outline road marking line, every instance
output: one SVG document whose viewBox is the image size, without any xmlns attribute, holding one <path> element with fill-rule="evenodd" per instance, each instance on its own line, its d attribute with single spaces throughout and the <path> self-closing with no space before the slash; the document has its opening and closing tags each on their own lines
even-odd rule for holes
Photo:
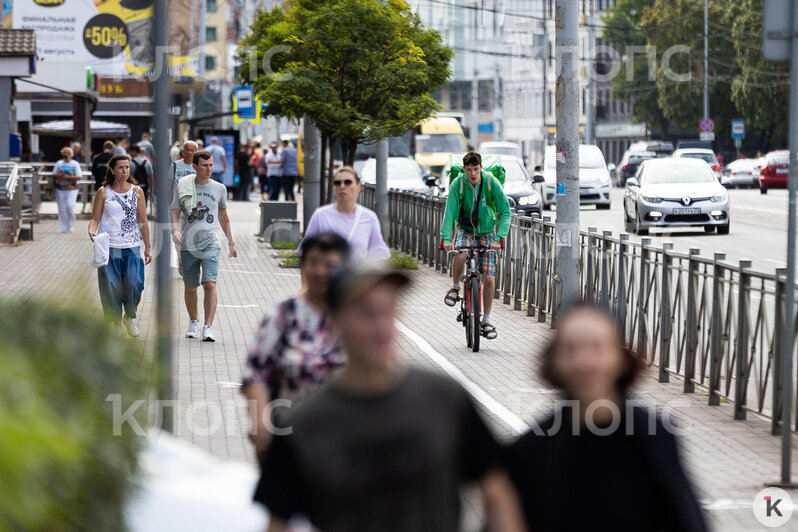
<svg viewBox="0 0 798 532">
<path fill-rule="evenodd" d="M 529 425 L 469 379 L 443 355 L 433 348 L 426 340 L 399 321 L 395 320 L 396 327 L 400 332 L 413 342 L 431 359 L 436 363 L 452 378 L 462 385 L 466 390 L 475 399 L 512 429 L 517 434 L 523 434 L 529 431 Z"/>
</svg>

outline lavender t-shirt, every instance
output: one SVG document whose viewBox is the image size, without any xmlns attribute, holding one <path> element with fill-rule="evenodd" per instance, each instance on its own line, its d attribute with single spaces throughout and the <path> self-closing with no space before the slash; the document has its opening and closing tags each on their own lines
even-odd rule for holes
<svg viewBox="0 0 798 532">
<path fill-rule="evenodd" d="M 352 259 L 362 259 L 367 257 L 372 259 L 385 260 L 390 257 L 390 251 L 382 236 L 378 217 L 373 211 L 360 205 L 356 205 L 356 211 L 351 215 L 345 215 L 336 210 L 334 205 L 326 205 L 317 209 L 312 216 L 305 233 L 305 238 L 316 234 L 328 232 L 335 233 L 349 240 Z M 354 223 L 357 219 L 357 227 L 352 231 Z M 302 247 L 300 243 L 299 252 L 301 253 Z M 360 214 L 358 219 L 358 210 Z"/>
</svg>

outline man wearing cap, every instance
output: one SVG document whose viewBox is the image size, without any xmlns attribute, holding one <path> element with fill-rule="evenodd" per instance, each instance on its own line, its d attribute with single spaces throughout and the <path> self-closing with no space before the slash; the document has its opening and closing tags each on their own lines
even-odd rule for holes
<svg viewBox="0 0 798 532">
<path fill-rule="evenodd" d="M 271 516 L 270 532 L 286 530 L 286 523 L 295 515 L 305 515 L 315 528 L 329 532 L 379 531 L 383 532 L 458 531 L 460 520 L 460 488 L 467 483 L 478 483 L 484 498 L 488 529 L 507 531 L 524 530 L 518 501 L 500 464 L 499 447 L 464 388 L 447 377 L 404 366 L 398 359 L 394 343 L 398 301 L 409 279 L 405 274 L 361 263 L 341 271 L 331 282 L 327 297 L 334 328 L 338 331 L 347 360 L 346 366 L 331 383 L 278 418 L 278 426 L 291 428 L 276 435 L 262 459 L 262 474 L 254 498 L 269 509 Z"/>
<path fill-rule="evenodd" d="M 210 144 L 206 150 L 212 154 L 214 171 L 211 176 L 211 179 L 220 183 L 223 183 L 223 177 L 227 170 L 227 166 L 226 153 L 223 147 L 219 145 L 219 141 L 217 137 L 212 137 L 210 140 Z"/>
</svg>

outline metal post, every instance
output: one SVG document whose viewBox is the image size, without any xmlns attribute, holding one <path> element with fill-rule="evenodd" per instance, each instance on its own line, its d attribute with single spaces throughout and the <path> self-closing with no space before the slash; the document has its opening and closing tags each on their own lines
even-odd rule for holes
<svg viewBox="0 0 798 532">
<path fill-rule="evenodd" d="M 751 260 L 741 260 L 739 263 L 737 317 L 735 384 L 734 420 L 746 420 L 745 406 L 746 398 L 746 378 L 748 359 L 748 334 L 747 330 L 748 318 L 749 284 L 750 275 L 744 271 L 752 265 Z"/>
<path fill-rule="evenodd" d="M 320 187 L 321 183 L 320 176 L 320 159 L 321 155 L 320 142 L 320 133 L 311 120 L 306 117 L 304 121 L 302 145 L 304 156 L 303 213 L 303 228 L 307 228 L 311 217 L 315 210 L 320 206 L 321 194 Z"/>
<path fill-rule="evenodd" d="M 783 371 L 782 449 L 781 482 L 786 485 L 791 483 L 791 447 L 792 425 L 791 421 L 792 405 L 792 376 L 793 366 L 792 362 L 794 339 L 795 289 L 796 195 L 798 172 L 796 161 L 798 153 L 798 34 L 798 6 L 792 1 L 792 18 L 791 69 L 789 137 L 790 159 L 790 171 L 788 183 L 789 195 L 787 246 L 787 269 L 785 295 L 785 313 Z"/>
<path fill-rule="evenodd" d="M 664 383 L 669 382 L 669 375 L 667 370 L 670 360 L 671 321 L 670 294 L 670 266 L 671 258 L 668 251 L 673 250 L 673 243 L 664 243 L 662 251 L 661 278 L 660 330 L 659 361 L 659 376 L 658 381 Z"/>
<path fill-rule="evenodd" d="M 471 149 L 476 150 L 478 149 L 478 107 L 479 103 L 478 94 L 478 72 L 475 68 L 472 80 L 471 103 L 471 122 L 470 137 Z"/>
<path fill-rule="evenodd" d="M 722 357 L 723 353 L 722 326 L 722 304 L 721 300 L 722 282 L 725 275 L 724 269 L 719 263 L 725 260 L 726 256 L 724 253 L 714 253 L 714 260 L 713 271 L 711 336 L 710 343 L 710 360 L 709 405 L 714 406 L 720 406 L 720 398 L 718 394 Z"/>
<path fill-rule="evenodd" d="M 695 259 L 700 253 L 699 248 L 690 248 L 689 253 L 687 275 L 687 300 L 686 323 L 686 339 L 684 393 L 693 393 L 695 390 L 694 380 L 695 374 L 695 357 L 697 349 L 698 338 L 697 311 L 697 303 L 698 264 Z"/>
<path fill-rule="evenodd" d="M 622 336 L 621 340 L 626 344 L 627 340 L 626 336 L 628 328 L 626 324 L 627 300 L 627 287 L 626 268 L 627 260 L 626 256 L 630 237 L 629 233 L 623 233 L 619 235 L 619 241 L 617 267 L 618 274 L 617 295 L 617 308 L 616 313 L 618 325 L 621 328 Z"/>
<path fill-rule="evenodd" d="M 708 75 L 708 0 L 704 0 L 704 64 L 703 71 L 704 90 L 703 99 L 703 118 L 709 118 L 709 98 Z"/>
<path fill-rule="evenodd" d="M 551 288 L 547 285 L 546 278 L 546 271 L 548 267 L 549 255 L 548 244 L 546 236 L 546 226 L 551 220 L 549 216 L 544 216 L 543 221 L 540 225 L 539 242 L 540 246 L 539 250 L 539 264 L 537 290 L 537 300 L 538 322 L 545 322 L 546 316 L 546 303 L 547 291 Z"/>
<path fill-rule="evenodd" d="M 578 3 L 571 0 L 555 0 L 555 20 L 556 34 L 555 41 L 556 77 L 556 150 L 557 154 L 556 173 L 556 200 L 557 206 L 555 228 L 556 252 L 555 274 L 556 305 L 559 307 L 579 298 L 578 256 L 579 252 L 579 183 L 578 130 L 580 109 L 579 100 L 579 79 L 577 72 L 579 43 L 578 28 Z"/>
<path fill-rule="evenodd" d="M 637 315 L 638 320 L 637 341 L 636 347 L 637 351 L 647 354 L 646 308 L 648 277 L 648 268 L 649 252 L 648 248 L 651 244 L 652 238 L 641 238 L 640 266 L 640 273 L 638 295 Z"/>
<path fill-rule="evenodd" d="M 610 268 L 609 266 L 610 258 L 609 259 L 611 243 L 610 245 L 610 239 L 612 236 L 612 231 L 603 231 L 602 237 L 601 260 L 601 273 L 600 296 L 599 300 L 602 307 L 609 310 L 610 309 L 609 286 Z"/>
<path fill-rule="evenodd" d="M 784 317 L 784 294 L 785 288 L 784 277 L 787 273 L 785 268 L 776 269 L 775 277 L 776 281 L 774 298 L 775 302 L 774 331 L 774 344 L 772 348 L 773 362 L 773 394 L 772 398 L 773 412 L 771 420 L 771 429 L 772 435 L 781 435 L 782 389 L 783 382 L 781 378 L 783 363 Z"/>
<path fill-rule="evenodd" d="M 376 150 L 376 213 L 380 221 L 383 237 L 387 239 L 388 233 L 388 190 L 387 161 L 389 153 L 389 143 L 388 139 L 382 139 L 377 143 Z"/>
<path fill-rule="evenodd" d="M 597 227 L 590 226 L 588 230 L 585 262 L 587 267 L 583 268 L 585 274 L 584 284 L 582 297 L 586 300 L 594 301 L 595 302 L 597 298 L 594 292 L 595 279 L 598 274 L 595 269 L 594 253 L 593 248 L 593 242 L 598 230 Z"/>
<path fill-rule="evenodd" d="M 589 7 L 588 22 L 588 56 L 589 60 L 587 69 L 588 83 L 585 100 L 586 112 L 586 119 L 584 131 L 584 140 L 585 144 L 595 144 L 595 107 L 594 96 L 596 58 L 595 47 L 595 34 L 593 22 L 593 6 L 594 0 L 588 0 Z"/>
<path fill-rule="evenodd" d="M 160 176 L 156 184 L 156 218 L 157 222 L 154 237 L 160 244 L 160 249 L 157 254 L 156 295 L 157 334 L 156 345 L 158 365 L 161 373 L 158 382 L 158 400 L 171 402 L 174 398 L 172 375 L 172 356 L 173 342 L 172 338 L 171 261 L 171 226 L 169 205 L 171 197 L 171 181 L 165 178 L 168 174 L 170 145 L 168 108 L 170 104 L 169 76 L 167 70 L 167 49 L 169 38 L 167 0 L 155 0 L 153 16 L 155 48 L 156 76 L 153 86 L 156 153 L 156 176 Z M 162 414 L 161 421 L 161 429 L 168 432 L 174 432 L 173 410 L 165 407 L 159 409 Z"/>
</svg>

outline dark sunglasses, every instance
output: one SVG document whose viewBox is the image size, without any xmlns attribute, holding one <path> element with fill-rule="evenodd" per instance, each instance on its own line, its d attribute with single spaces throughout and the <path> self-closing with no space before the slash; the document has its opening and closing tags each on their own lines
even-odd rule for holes
<svg viewBox="0 0 798 532">
<path fill-rule="evenodd" d="M 355 181 L 351 179 L 348 179 L 344 180 L 337 180 L 333 181 L 333 185 L 336 187 L 345 186 L 351 186 L 354 182 Z"/>
</svg>

